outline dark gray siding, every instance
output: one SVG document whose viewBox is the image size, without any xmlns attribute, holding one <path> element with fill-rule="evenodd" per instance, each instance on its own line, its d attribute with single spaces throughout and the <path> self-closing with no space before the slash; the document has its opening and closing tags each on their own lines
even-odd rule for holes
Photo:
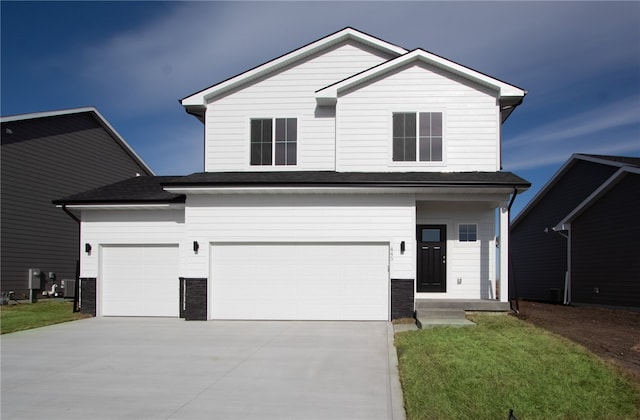
<svg viewBox="0 0 640 420">
<path fill-rule="evenodd" d="M 136 161 L 102 126 L 93 112 L 78 113 L 41 118 L 4 122 L 1 129 L 1 208 L 2 218 L 1 241 L 1 291 L 13 290 L 20 299 L 27 293 L 27 268 L 38 268 L 45 272 L 54 272 L 58 280 L 74 277 L 78 250 L 79 231 L 77 223 L 50 202 L 52 200 L 132 177 L 137 173 L 148 175 L 147 170 Z"/>
<path fill-rule="evenodd" d="M 628 174 L 611 190 L 572 222 L 572 302 L 582 303 L 640 308 L 640 175 Z"/>
<path fill-rule="evenodd" d="M 579 160 L 575 162 L 546 194 L 511 230 L 512 280 L 516 282 L 515 288 L 510 286 L 511 297 L 525 298 L 539 300 L 550 300 L 550 289 L 563 289 L 567 264 L 567 239 L 550 229 L 556 225 L 617 170 L 617 167 Z"/>
</svg>

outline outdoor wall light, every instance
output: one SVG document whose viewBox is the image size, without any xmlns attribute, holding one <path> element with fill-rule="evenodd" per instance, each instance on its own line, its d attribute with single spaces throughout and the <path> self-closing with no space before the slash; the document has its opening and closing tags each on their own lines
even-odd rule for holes
<svg viewBox="0 0 640 420">
<path fill-rule="evenodd" d="M 193 249 L 194 253 L 197 253 L 199 249 L 199 243 L 197 241 L 193 241 Z"/>
<path fill-rule="evenodd" d="M 404 253 L 406 248 L 405 247 L 405 241 L 401 241 L 400 245 L 400 249 L 401 253 Z"/>
<path fill-rule="evenodd" d="M 90 254 L 92 249 L 91 245 L 89 243 L 85 243 L 85 252 L 88 254 Z"/>
</svg>

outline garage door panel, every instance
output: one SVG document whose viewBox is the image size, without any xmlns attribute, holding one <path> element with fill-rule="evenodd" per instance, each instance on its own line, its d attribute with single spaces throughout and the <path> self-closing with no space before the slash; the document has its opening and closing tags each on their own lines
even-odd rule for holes
<svg viewBox="0 0 640 420">
<path fill-rule="evenodd" d="M 294 319 L 317 320 L 388 320 L 389 313 L 388 244 L 214 244 L 211 248 L 210 316 L 215 319 Z"/>
<path fill-rule="evenodd" d="M 102 263 L 100 284 L 101 312 L 103 316 L 160 316 L 175 317 L 179 316 L 178 267 L 178 245 L 134 245 L 130 246 L 102 246 L 101 257 Z"/>
</svg>

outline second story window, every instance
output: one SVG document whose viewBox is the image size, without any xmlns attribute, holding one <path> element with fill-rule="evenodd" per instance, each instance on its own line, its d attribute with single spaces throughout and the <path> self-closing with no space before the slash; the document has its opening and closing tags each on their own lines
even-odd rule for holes
<svg viewBox="0 0 640 420">
<path fill-rule="evenodd" d="M 297 118 L 276 118 L 274 119 L 251 119 L 250 154 L 250 165 L 297 165 Z"/>
<path fill-rule="evenodd" d="M 393 113 L 393 162 L 443 162 L 443 144 L 442 113 L 438 112 L 424 112 L 419 113 Z"/>
</svg>

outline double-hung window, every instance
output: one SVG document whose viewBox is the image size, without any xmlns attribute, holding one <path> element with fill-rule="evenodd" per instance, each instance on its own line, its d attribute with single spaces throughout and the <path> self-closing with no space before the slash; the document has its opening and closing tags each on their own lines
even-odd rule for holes
<svg viewBox="0 0 640 420">
<path fill-rule="evenodd" d="M 250 125 L 250 165 L 297 165 L 297 118 L 276 118 L 274 119 L 252 119 Z"/>
<path fill-rule="evenodd" d="M 412 112 L 410 113 L 393 113 L 393 154 L 392 158 L 394 162 L 443 162 L 443 135 L 442 112 L 422 112 L 418 113 Z"/>
</svg>

